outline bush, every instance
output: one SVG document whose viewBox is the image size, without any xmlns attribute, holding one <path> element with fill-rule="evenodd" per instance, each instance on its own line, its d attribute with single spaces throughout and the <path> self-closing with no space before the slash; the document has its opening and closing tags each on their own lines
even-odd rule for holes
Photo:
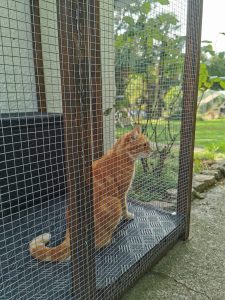
<svg viewBox="0 0 225 300">
<path fill-rule="evenodd" d="M 167 190 L 173 188 L 177 188 L 178 170 L 178 152 L 173 151 L 167 159 L 162 173 L 160 177 L 154 176 L 150 169 L 149 174 L 145 174 L 142 167 L 141 162 L 137 162 L 136 167 L 135 176 L 133 182 L 132 187 L 129 192 L 129 197 L 133 199 L 146 202 L 153 201 L 165 201 L 166 193 Z M 154 167 L 158 161 L 149 159 L 148 161 L 150 166 Z"/>
<path fill-rule="evenodd" d="M 209 166 L 215 161 L 216 153 L 216 149 L 218 148 L 213 147 L 213 145 L 210 147 L 211 149 L 212 150 L 208 149 L 204 151 L 194 153 L 194 173 L 200 173 L 204 170 L 209 168 Z"/>
</svg>

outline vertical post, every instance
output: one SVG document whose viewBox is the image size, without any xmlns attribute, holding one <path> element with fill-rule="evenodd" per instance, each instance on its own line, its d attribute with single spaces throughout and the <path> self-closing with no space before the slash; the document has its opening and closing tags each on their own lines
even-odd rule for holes
<svg viewBox="0 0 225 300">
<path fill-rule="evenodd" d="M 40 17 L 39 0 L 31 0 L 30 6 L 31 14 L 32 37 L 33 39 L 33 52 L 34 58 L 35 74 L 36 86 L 36 90 L 38 105 L 38 111 L 42 113 L 48 112 L 47 111 L 46 94 L 45 90 L 44 69 L 42 51 L 41 29 L 40 22 Z"/>
<path fill-rule="evenodd" d="M 90 6 L 87 1 L 75 0 L 58 0 L 58 16 L 60 59 L 62 90 L 65 150 L 66 160 L 67 193 L 70 215 L 70 221 L 68 225 L 70 229 L 73 289 L 75 294 L 75 298 L 80 300 L 95 299 L 96 295 L 94 235 L 93 196 L 92 165 L 92 134 L 93 130 L 92 125 L 92 93 L 91 88 L 92 76 L 90 64 L 91 60 L 89 48 L 89 38 L 90 31 L 88 27 L 90 25 L 89 20 Z"/>
<path fill-rule="evenodd" d="M 82 0 L 86 3 L 86 7 L 90 10 L 87 12 L 88 22 L 87 26 L 88 34 L 87 32 L 88 37 L 87 46 L 89 48 L 89 52 L 88 56 L 90 61 L 91 75 L 91 85 L 90 89 L 92 101 L 92 109 L 93 131 L 93 153 L 94 159 L 98 159 L 102 156 L 104 152 L 103 137 L 103 119 L 102 96 L 102 91 L 101 68 L 101 50 L 100 27 L 100 7 L 99 0 Z"/>
<path fill-rule="evenodd" d="M 196 112 L 197 106 L 198 84 L 200 60 L 201 29 L 202 19 L 203 0 L 188 0 L 187 26 L 186 41 L 186 48 L 184 68 L 183 89 L 183 105 L 182 112 L 181 131 L 180 150 L 179 167 L 178 190 L 177 209 L 177 213 L 185 218 L 185 228 L 182 238 L 186 240 L 189 235 L 191 200 L 193 165 L 193 158 L 195 134 Z"/>
<path fill-rule="evenodd" d="M 115 1 L 99 0 L 100 8 L 100 22 L 101 28 L 100 32 L 101 42 L 101 65 L 102 87 L 102 96 L 103 100 L 102 105 L 102 110 L 107 112 L 110 107 L 112 113 L 108 114 L 103 114 L 103 122 L 104 148 L 104 152 L 110 149 L 113 145 L 115 141 L 115 126 L 114 122 L 115 108 L 116 86 L 115 79 L 115 60 L 114 37 L 114 9 Z"/>
</svg>

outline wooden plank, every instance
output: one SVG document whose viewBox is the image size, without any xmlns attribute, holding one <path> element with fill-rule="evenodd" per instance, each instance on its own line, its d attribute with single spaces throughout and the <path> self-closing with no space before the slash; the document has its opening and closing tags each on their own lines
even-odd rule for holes
<svg viewBox="0 0 225 300">
<path fill-rule="evenodd" d="M 90 40 L 89 41 L 89 50 L 90 52 L 88 56 L 91 58 L 91 89 L 92 107 L 93 129 L 93 147 L 94 159 L 98 159 L 102 156 L 104 152 L 103 133 L 103 118 L 102 95 L 101 62 L 101 50 L 100 27 L 100 7 L 99 0 L 93 0 L 89 1 L 90 5 L 89 23 L 88 27 L 90 30 L 88 35 Z"/>
<path fill-rule="evenodd" d="M 187 239 L 189 235 L 191 202 L 192 181 L 193 165 L 193 158 L 195 134 L 196 113 L 197 105 L 198 84 L 200 60 L 201 30 L 203 0 L 189 0 L 188 3 L 187 28 L 186 39 L 186 48 L 184 68 L 183 91 L 183 102 L 182 113 L 181 132 L 179 165 L 178 186 L 177 213 L 185 218 L 185 226 L 184 233 L 182 237 L 183 239 Z"/>
<path fill-rule="evenodd" d="M 47 112 L 46 94 L 45 90 L 44 69 L 42 50 L 41 29 L 40 21 L 40 17 L 39 0 L 31 0 L 30 4 L 31 16 L 32 35 L 33 43 L 33 50 L 34 62 L 35 72 L 36 90 L 38 106 L 38 111 L 43 113 Z"/>
<path fill-rule="evenodd" d="M 73 274 L 73 286 L 76 299 L 95 299 L 96 292 L 94 230 L 93 205 L 92 156 L 93 158 L 92 147 L 92 114 L 90 79 L 92 75 L 90 71 L 89 35 L 89 31 L 87 28 L 89 15 L 87 11 L 87 3 L 79 0 L 58 0 L 58 16 L 61 77 L 64 124 L 64 132 L 66 159 L 67 194 L 70 212 L 70 221 L 68 225 L 70 226 L 71 251 Z"/>
</svg>

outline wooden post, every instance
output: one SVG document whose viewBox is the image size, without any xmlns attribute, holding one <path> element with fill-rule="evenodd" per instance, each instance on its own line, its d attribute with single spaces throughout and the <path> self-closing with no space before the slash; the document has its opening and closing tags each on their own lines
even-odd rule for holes
<svg viewBox="0 0 225 300">
<path fill-rule="evenodd" d="M 193 158 L 195 134 L 196 113 L 197 105 L 198 85 L 200 58 L 201 32 L 203 1 L 204 0 L 189 0 L 188 3 L 187 28 L 186 41 L 186 48 L 184 68 L 183 91 L 183 100 L 182 117 L 181 128 L 180 151 L 179 167 L 178 188 L 177 211 L 178 215 L 185 218 L 185 224 L 184 233 L 182 237 L 183 239 L 187 239 L 189 235 L 191 200 L 192 184 L 193 162 Z"/>
<path fill-rule="evenodd" d="M 33 46 L 34 64 L 35 70 L 36 90 L 38 106 L 38 111 L 42 113 L 48 112 L 47 111 L 46 94 L 45 90 L 44 69 L 43 61 L 42 48 L 41 34 L 40 17 L 39 0 L 31 0 L 30 8 L 31 12 L 31 20 L 32 32 Z"/>
<path fill-rule="evenodd" d="M 101 50 L 100 27 L 100 7 L 99 0 L 89 0 L 85 1 L 80 1 L 80 3 L 87 2 L 90 10 L 88 13 L 88 22 L 87 26 L 88 32 L 88 37 L 89 41 L 86 43 L 89 49 L 89 53 L 88 56 L 90 61 L 91 75 L 91 85 L 90 89 L 92 102 L 92 109 L 93 131 L 93 151 L 94 159 L 98 159 L 102 156 L 104 152 L 103 133 L 103 118 L 102 95 L 102 91 L 101 68 Z"/>
<path fill-rule="evenodd" d="M 73 286 L 76 299 L 96 299 L 96 294 L 94 229 L 93 204 L 92 157 L 93 159 L 93 144 L 92 137 L 94 132 L 93 121 L 94 119 L 92 115 L 93 109 L 92 99 L 93 93 L 91 84 L 93 83 L 94 77 L 91 64 L 94 53 L 90 51 L 91 32 L 90 27 L 90 15 L 91 5 L 89 1 L 73 0 L 58 0 L 58 16 L 60 57 L 63 107 L 64 131 L 66 162 L 67 192 L 70 214 L 70 220 L 69 225 L 70 229 L 71 253 L 73 273 Z"/>
</svg>

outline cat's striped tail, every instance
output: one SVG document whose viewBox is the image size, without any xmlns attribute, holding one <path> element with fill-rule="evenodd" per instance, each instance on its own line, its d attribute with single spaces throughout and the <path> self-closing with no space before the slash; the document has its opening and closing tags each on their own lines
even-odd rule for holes
<svg viewBox="0 0 225 300">
<path fill-rule="evenodd" d="M 51 234 L 47 233 L 41 235 L 33 239 L 29 244 L 29 250 L 32 257 L 37 259 L 41 261 L 49 261 L 56 262 L 65 261 L 70 259 L 70 241 L 69 230 L 67 230 L 65 240 L 59 245 L 55 247 L 47 247 L 46 244 L 48 244 L 51 238 Z"/>
</svg>

